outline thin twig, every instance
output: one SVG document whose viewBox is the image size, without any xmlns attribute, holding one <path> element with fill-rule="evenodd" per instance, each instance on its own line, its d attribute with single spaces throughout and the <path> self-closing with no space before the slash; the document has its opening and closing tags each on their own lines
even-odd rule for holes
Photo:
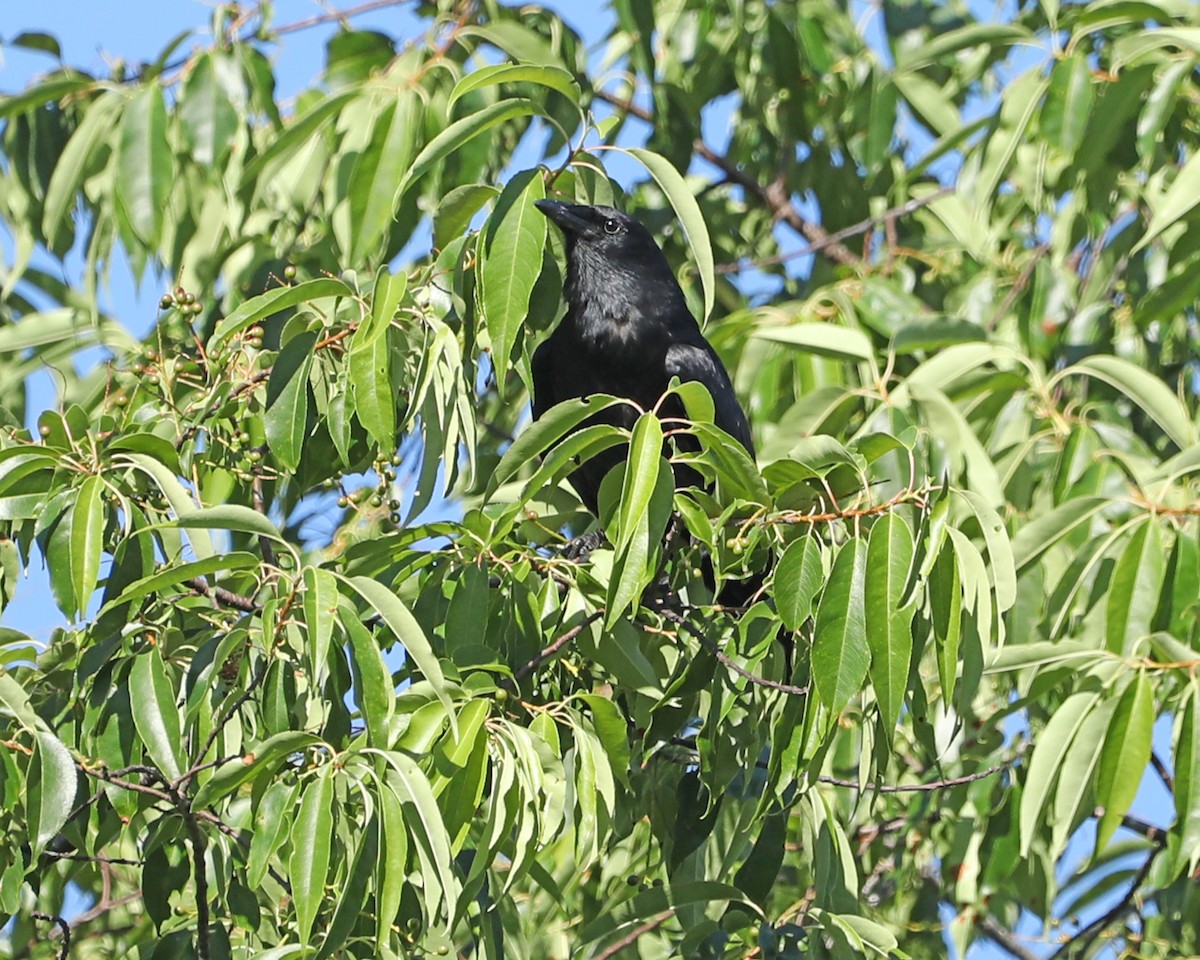
<svg viewBox="0 0 1200 960">
<path fill-rule="evenodd" d="M 1160 845 L 1148 854 L 1135 876 L 1126 895 L 1110 910 L 1066 941 L 1048 960 L 1057 960 L 1061 958 L 1081 956 L 1084 949 L 1105 929 L 1133 907 L 1133 901 L 1139 889 L 1146 878 L 1161 847 Z"/>
<path fill-rule="evenodd" d="M 1151 765 L 1169 792 L 1174 793 L 1174 780 L 1171 772 L 1155 751 L 1151 752 Z"/>
<path fill-rule="evenodd" d="M 790 260 L 820 252 L 827 246 L 873 230 L 882 225 L 893 223 L 896 217 L 905 216 L 955 192 L 955 186 L 946 186 L 924 197 L 911 199 L 876 216 L 870 217 L 830 234 L 823 240 L 811 243 L 800 249 L 784 252 L 758 260 L 742 260 L 716 265 L 717 273 L 735 273 L 747 267 L 759 268 L 781 264 Z"/>
<path fill-rule="evenodd" d="M 722 664 L 753 684 L 776 690 L 787 694 L 800 696 L 809 694 L 808 685 L 802 687 L 784 683 L 759 676 L 745 669 L 722 651 L 711 638 L 684 617 L 672 611 L 664 611 L 664 616 L 698 639 Z"/>
<path fill-rule="evenodd" d="M 61 932 L 62 942 L 59 947 L 58 960 L 66 960 L 69 954 L 70 942 L 70 928 L 66 920 L 62 916 L 48 914 L 36 911 L 29 914 L 33 918 L 55 923 Z"/>
<path fill-rule="evenodd" d="M 1041 960 L 1039 955 L 1030 950 L 1021 943 L 1013 932 L 988 914 L 979 918 L 976 923 L 976 927 L 980 932 L 1019 960 Z"/>
<path fill-rule="evenodd" d="M 981 780 L 1008 769 L 1020 759 L 1019 755 L 1008 760 L 972 774 L 918 784 L 898 785 L 879 784 L 870 782 L 861 785 L 859 781 L 823 775 L 817 777 L 818 782 L 839 787 L 853 789 L 861 789 L 865 792 L 892 794 L 919 792 L 930 792 L 946 789 Z"/>
<path fill-rule="evenodd" d="M 632 945 L 645 934 L 652 931 L 673 916 L 675 912 L 673 908 L 661 913 L 640 925 L 636 927 L 623 937 L 606 948 L 594 957 L 593 960 L 608 960 L 625 948 Z"/>
<path fill-rule="evenodd" d="M 514 680 L 520 681 L 550 659 L 594 622 L 603 616 L 604 610 L 597 610 L 588 615 L 582 622 L 567 631 L 548 646 L 538 653 L 514 673 Z"/>
<path fill-rule="evenodd" d="M 853 266 L 861 263 L 860 258 L 842 244 L 830 238 L 830 234 L 821 226 L 803 217 L 791 201 L 785 178 L 779 177 L 769 185 L 763 185 L 748 175 L 731 159 L 714 151 L 698 138 L 693 144 L 693 149 L 698 155 L 719 168 L 728 180 L 738 185 L 771 211 L 775 219 L 783 221 L 807 239 L 811 244 L 820 245 L 821 252 L 836 263 Z M 603 90 L 596 90 L 595 97 L 630 115 L 653 125 L 655 121 L 650 112 L 629 101 Z"/>
</svg>

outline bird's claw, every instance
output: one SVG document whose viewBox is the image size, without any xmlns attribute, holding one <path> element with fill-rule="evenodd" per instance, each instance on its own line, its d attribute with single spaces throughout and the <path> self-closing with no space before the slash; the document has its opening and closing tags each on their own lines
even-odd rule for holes
<svg viewBox="0 0 1200 960">
<path fill-rule="evenodd" d="M 593 531 L 576 537 L 566 544 L 561 551 L 565 559 L 577 562 L 587 562 L 591 552 L 601 546 L 606 540 L 603 531 Z"/>
</svg>

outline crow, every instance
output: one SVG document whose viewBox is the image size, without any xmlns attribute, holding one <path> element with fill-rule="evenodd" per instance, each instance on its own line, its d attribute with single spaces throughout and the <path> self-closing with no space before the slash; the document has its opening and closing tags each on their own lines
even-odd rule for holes
<svg viewBox="0 0 1200 960">
<path fill-rule="evenodd" d="M 558 226 L 566 239 L 567 273 L 564 289 L 567 311 L 563 319 L 532 357 L 533 415 L 536 420 L 558 402 L 601 392 L 629 399 L 645 410 L 652 409 L 666 391 L 672 377 L 703 383 L 713 398 L 716 425 L 737 439 L 754 459 L 754 449 L 747 418 L 734 393 L 728 373 L 694 319 L 667 260 L 648 230 L 638 221 L 614 208 L 541 200 L 535 206 Z M 582 463 L 567 478 L 591 514 L 598 515 L 598 494 L 605 475 L 628 456 L 628 446 L 615 446 Z M 621 404 L 589 420 L 631 428 L 639 415 L 635 408 Z M 686 416 L 682 403 L 673 395 L 660 408 L 660 417 L 679 418 Z M 675 466 L 676 486 L 699 483 L 699 475 L 684 465 Z"/>
</svg>

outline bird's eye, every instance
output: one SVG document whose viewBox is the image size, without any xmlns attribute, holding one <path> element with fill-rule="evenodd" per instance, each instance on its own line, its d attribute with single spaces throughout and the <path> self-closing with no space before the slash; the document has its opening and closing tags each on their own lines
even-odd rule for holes
<svg viewBox="0 0 1200 960">
<path fill-rule="evenodd" d="M 604 223 L 603 228 L 606 234 L 615 235 L 619 233 L 621 229 L 621 225 L 619 221 L 613 218 L 608 218 Z"/>
</svg>

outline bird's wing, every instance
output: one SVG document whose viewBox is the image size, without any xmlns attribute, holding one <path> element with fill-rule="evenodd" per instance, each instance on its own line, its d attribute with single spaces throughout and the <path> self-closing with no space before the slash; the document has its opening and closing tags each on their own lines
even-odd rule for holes
<svg viewBox="0 0 1200 960">
<path fill-rule="evenodd" d="M 531 360 L 531 370 L 533 386 L 532 405 L 532 418 L 536 420 L 563 398 L 557 396 L 555 368 L 555 346 L 553 334 L 536 348 Z"/>
<path fill-rule="evenodd" d="M 666 358 L 666 377 L 678 376 L 681 381 L 698 381 L 707 388 L 713 399 L 716 425 L 742 443 L 752 458 L 755 454 L 748 421 L 735 395 L 729 376 L 719 358 L 706 340 L 698 342 L 675 342 L 668 347 Z"/>
</svg>

